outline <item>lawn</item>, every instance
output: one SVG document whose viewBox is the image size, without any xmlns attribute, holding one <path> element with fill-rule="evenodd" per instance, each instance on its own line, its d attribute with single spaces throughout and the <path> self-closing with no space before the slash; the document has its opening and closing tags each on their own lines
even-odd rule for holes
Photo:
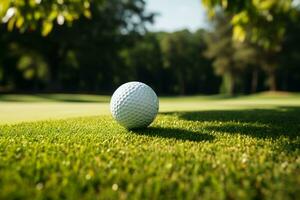
<svg viewBox="0 0 300 200">
<path fill-rule="evenodd" d="M 221 96 L 166 97 L 160 98 L 160 114 L 148 129 L 128 131 L 117 124 L 110 117 L 108 107 L 109 97 L 92 95 L 4 95 L 0 96 L 0 168 L 0 199 L 263 199 L 298 199 L 300 194 L 300 94 L 262 94 L 232 98 Z"/>
</svg>

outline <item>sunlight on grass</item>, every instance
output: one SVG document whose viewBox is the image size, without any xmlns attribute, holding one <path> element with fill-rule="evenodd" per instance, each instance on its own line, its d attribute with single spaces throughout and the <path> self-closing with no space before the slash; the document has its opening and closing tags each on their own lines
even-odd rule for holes
<svg viewBox="0 0 300 200">
<path fill-rule="evenodd" d="M 146 129 L 129 131 L 121 127 L 109 116 L 100 114 L 108 114 L 108 103 L 67 103 L 63 102 L 17 103 L 1 103 L 2 109 L 4 104 L 9 104 L 17 113 L 12 112 L 11 121 L 22 120 L 29 116 L 34 119 L 52 118 L 94 114 L 98 116 L 4 125 L 0 125 L 0 199 L 159 199 L 294 199 L 298 199 L 300 180 L 299 174 L 300 116 L 299 99 L 276 102 L 262 100 L 258 98 L 233 99 L 205 101 L 192 97 L 186 101 L 181 98 L 176 100 L 162 99 L 162 110 L 151 126 Z"/>
<path fill-rule="evenodd" d="M 0 124 L 21 122 L 24 121 L 30 121 L 52 119 L 59 119 L 73 117 L 87 116 L 110 115 L 109 102 L 110 96 L 90 95 L 51 94 L 45 95 L 40 95 L 0 95 Z M 211 110 L 226 109 L 260 108 L 273 108 L 277 106 L 282 106 L 286 105 L 293 106 L 300 106 L 300 95 L 291 94 L 289 96 L 273 95 L 271 99 L 269 95 L 263 95 L 243 96 L 235 98 L 231 98 L 219 95 L 205 96 L 172 97 L 164 97 L 160 98 L 160 112 L 181 111 Z"/>
</svg>

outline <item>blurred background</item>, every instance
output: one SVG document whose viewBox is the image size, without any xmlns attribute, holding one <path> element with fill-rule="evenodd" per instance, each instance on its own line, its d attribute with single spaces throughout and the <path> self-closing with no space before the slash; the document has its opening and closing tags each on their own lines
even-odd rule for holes
<svg viewBox="0 0 300 200">
<path fill-rule="evenodd" d="M 298 0 L 184 0 L 44 0 L 0 0 L 0 93 L 86 93 L 109 94 L 124 82 L 136 80 L 149 84 L 160 95 L 215 94 L 220 93 L 229 95 L 254 93 L 267 90 L 300 91 L 300 9 Z"/>
</svg>

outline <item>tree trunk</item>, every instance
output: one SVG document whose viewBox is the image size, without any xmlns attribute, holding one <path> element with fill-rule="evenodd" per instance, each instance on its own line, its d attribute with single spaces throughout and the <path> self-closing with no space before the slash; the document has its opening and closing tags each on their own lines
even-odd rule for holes
<svg viewBox="0 0 300 200">
<path fill-rule="evenodd" d="M 49 82 L 49 90 L 52 91 L 56 91 L 60 89 L 59 78 L 58 74 L 59 72 L 59 57 L 57 53 L 58 52 L 53 52 L 50 56 L 50 71 Z"/>
<path fill-rule="evenodd" d="M 179 83 L 179 89 L 180 95 L 184 95 L 185 93 L 185 86 L 184 77 L 183 73 L 180 73 L 179 76 L 179 81 L 178 79 Z"/>
<path fill-rule="evenodd" d="M 235 75 L 232 73 L 230 73 L 229 78 L 229 92 L 230 96 L 233 96 L 235 92 Z"/>
<path fill-rule="evenodd" d="M 270 91 L 276 91 L 277 89 L 276 79 L 275 70 L 271 70 L 269 74 L 269 87 Z"/>
<path fill-rule="evenodd" d="M 258 78 L 258 69 L 254 69 L 252 73 L 251 88 L 251 93 L 255 93 L 257 92 Z"/>
<path fill-rule="evenodd" d="M 37 65 L 35 63 L 34 67 L 34 71 L 33 86 L 33 92 L 37 93 L 39 88 L 38 85 L 39 82 L 38 71 Z"/>
<path fill-rule="evenodd" d="M 56 92 L 62 89 L 61 86 L 59 78 L 59 67 L 63 58 L 64 58 L 66 52 L 65 48 L 64 48 L 58 44 L 56 44 L 52 47 L 52 51 L 50 54 L 48 58 L 49 58 L 50 67 L 49 68 L 49 85 L 48 90 Z"/>
<path fill-rule="evenodd" d="M 283 73 L 282 78 L 283 76 L 283 81 L 281 85 L 282 85 L 282 90 L 287 91 L 288 91 L 288 80 L 289 76 L 287 71 Z"/>
<path fill-rule="evenodd" d="M 268 86 L 270 91 L 276 91 L 277 89 L 276 79 L 276 75 L 277 61 L 276 52 L 270 50 L 267 54 L 266 58 L 266 62 L 264 67 L 266 72 L 268 76 Z"/>
</svg>

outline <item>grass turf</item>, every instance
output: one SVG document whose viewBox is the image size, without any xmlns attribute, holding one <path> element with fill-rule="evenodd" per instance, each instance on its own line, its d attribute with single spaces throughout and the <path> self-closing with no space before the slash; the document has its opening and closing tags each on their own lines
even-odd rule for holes
<svg viewBox="0 0 300 200">
<path fill-rule="evenodd" d="M 104 115 L 100 116 L 21 123 L 16 123 L 20 119 L 13 117 L 0 127 L 0 199 L 160 199 L 295 199 L 300 196 L 300 95 L 257 95 L 235 99 L 219 97 L 200 97 L 166 98 L 161 99 L 161 112 L 151 127 L 143 130 L 128 131 L 118 125 L 103 111 Z M 0 103 L 0 110 L 6 106 L 13 108 L 15 104 L 24 107 L 37 104 L 63 106 L 71 105 L 79 107 L 96 103 L 62 102 L 15 102 L 7 101 Z M 26 110 L 25 115 L 34 112 L 41 113 L 37 110 Z M 107 107 L 105 100 L 102 106 Z M 82 110 L 82 115 L 87 113 Z"/>
<path fill-rule="evenodd" d="M 0 124 L 17 123 L 27 121 L 32 121 L 54 119 L 60 119 L 74 117 L 109 115 L 109 105 L 108 105 L 110 98 L 107 96 L 94 95 L 62 94 L 42 94 L 38 95 L 0 95 Z M 263 94 L 234 98 L 218 95 L 206 96 L 172 97 L 164 97 L 160 98 L 160 112 L 185 111 L 216 110 L 223 110 L 258 108 L 275 108 L 279 106 L 300 106 L 300 94 L 278 93 L 263 93 Z"/>
</svg>

